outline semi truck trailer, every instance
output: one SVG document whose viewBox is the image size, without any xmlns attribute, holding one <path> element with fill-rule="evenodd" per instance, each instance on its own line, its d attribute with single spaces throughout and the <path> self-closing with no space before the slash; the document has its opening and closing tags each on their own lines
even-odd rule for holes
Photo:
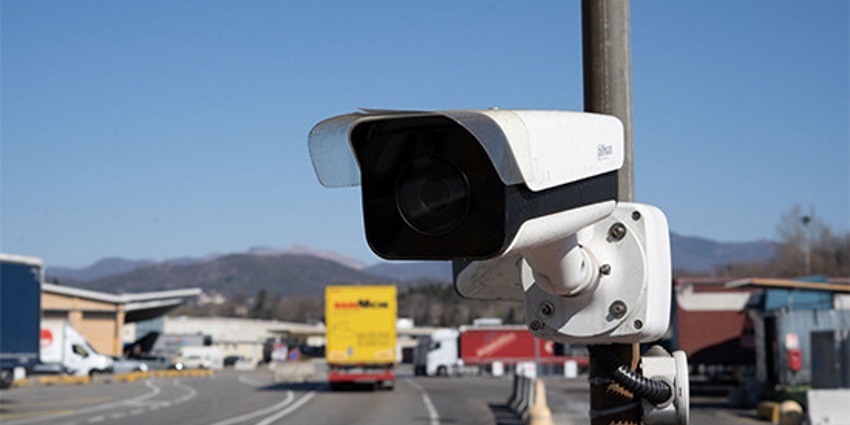
<svg viewBox="0 0 850 425">
<path fill-rule="evenodd" d="M 586 350 L 569 347 L 538 339 L 524 326 L 497 325 L 495 326 L 465 326 L 458 329 L 439 329 L 419 340 L 414 356 L 414 371 L 416 375 L 443 376 L 458 374 L 463 367 L 476 366 L 486 367 L 498 363 L 504 365 L 516 365 L 520 363 L 532 362 L 542 364 L 562 364 L 567 361 L 574 361 L 578 367 L 585 367 L 589 364 Z"/>
<path fill-rule="evenodd" d="M 396 362 L 396 331 L 397 309 L 396 287 L 392 286 L 327 286 L 325 295 L 326 323 L 326 350 L 325 355 L 328 368 L 328 381 L 334 390 L 349 384 L 371 384 L 388 389 L 392 389 L 395 381 L 394 366 Z"/>
<path fill-rule="evenodd" d="M 43 263 L 41 259 L 0 253 L 0 388 L 8 388 L 15 378 L 16 374 L 21 376 L 39 361 L 39 327 L 41 296 L 41 283 L 43 279 Z"/>
</svg>

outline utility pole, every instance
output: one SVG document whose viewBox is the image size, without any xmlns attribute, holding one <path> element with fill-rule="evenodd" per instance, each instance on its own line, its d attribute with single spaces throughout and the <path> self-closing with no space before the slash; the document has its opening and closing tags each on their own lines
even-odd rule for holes
<svg viewBox="0 0 850 425">
<path fill-rule="evenodd" d="M 630 6 L 628 0 L 582 0 L 583 69 L 584 73 L 584 108 L 586 112 L 604 113 L 618 117 L 623 123 L 625 140 L 624 165 L 619 171 L 619 200 L 631 202 L 634 197 L 633 147 L 630 47 Z M 608 380 L 600 361 L 590 356 L 590 412 L 592 425 L 623 424 L 640 424 L 642 415 L 640 401 L 634 395 Z M 616 344 L 611 346 L 612 350 L 621 361 L 635 369 L 639 359 L 639 346 L 635 344 Z"/>
</svg>

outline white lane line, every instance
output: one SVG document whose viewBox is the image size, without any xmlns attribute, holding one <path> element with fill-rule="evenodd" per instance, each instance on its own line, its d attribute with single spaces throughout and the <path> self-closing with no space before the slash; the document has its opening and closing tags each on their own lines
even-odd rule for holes
<svg viewBox="0 0 850 425">
<path fill-rule="evenodd" d="M 430 425 L 440 425 L 440 421 L 439 414 L 436 409 L 431 400 L 427 392 L 422 392 L 423 401 L 429 414 Z"/>
<path fill-rule="evenodd" d="M 240 383 L 244 384 L 248 386 L 257 387 L 267 386 L 271 384 L 268 382 L 262 382 L 252 378 L 244 375 L 240 375 L 238 379 Z"/>
<path fill-rule="evenodd" d="M 175 380 L 174 383 L 175 386 L 188 390 L 187 394 L 177 399 L 173 400 L 173 404 L 181 404 L 187 401 L 192 399 L 197 396 L 197 392 L 194 388 L 187 385 L 181 383 L 177 380 Z"/>
<path fill-rule="evenodd" d="M 129 404 L 135 403 L 152 398 L 159 394 L 162 390 L 152 382 L 154 381 L 147 380 L 149 381 L 145 381 L 145 385 L 153 390 L 151 393 L 145 394 L 141 396 L 129 399 L 121 402 L 122 403 L 131 403 Z"/>
<path fill-rule="evenodd" d="M 72 411 L 67 413 L 56 415 L 51 415 L 4 422 L 4 425 L 17 425 L 40 422 L 48 420 L 54 420 L 61 417 L 74 416 L 100 411 L 119 406 L 138 402 L 158 395 L 161 391 L 157 386 L 150 381 L 146 381 L 145 386 L 152 390 L 148 393 L 122 400 L 96 405 L 90 406 Z"/>
<path fill-rule="evenodd" d="M 422 386 L 415 382 L 409 379 L 404 380 L 416 389 L 416 390 L 420 392 L 422 399 L 428 413 L 429 417 L 429 425 L 440 425 L 440 419 L 439 414 L 426 390 Z"/>
<path fill-rule="evenodd" d="M 262 421 L 259 422 L 255 425 L 267 425 L 271 424 L 280 419 L 290 414 L 299 408 L 304 404 L 315 396 L 317 392 L 313 391 L 304 396 L 296 402 Z"/>
<path fill-rule="evenodd" d="M 294 398 L 294 394 L 291 390 L 287 392 L 284 400 L 274 405 L 261 410 L 248 413 L 223 420 L 210 425 L 230 425 L 256 418 L 256 417 L 272 413 L 280 409 L 284 408 L 291 403 Z"/>
</svg>

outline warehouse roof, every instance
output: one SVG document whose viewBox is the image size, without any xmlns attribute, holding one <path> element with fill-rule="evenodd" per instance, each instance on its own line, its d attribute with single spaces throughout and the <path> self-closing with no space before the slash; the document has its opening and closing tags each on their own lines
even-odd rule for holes
<svg viewBox="0 0 850 425">
<path fill-rule="evenodd" d="M 200 295 L 202 291 L 200 288 L 189 288 L 185 289 L 139 293 L 114 294 L 67 286 L 48 283 L 42 283 L 42 292 L 44 292 L 109 303 L 124 306 L 125 316 L 125 322 L 133 322 L 150 319 L 164 315 L 172 309 L 185 303 L 191 299 Z"/>
</svg>

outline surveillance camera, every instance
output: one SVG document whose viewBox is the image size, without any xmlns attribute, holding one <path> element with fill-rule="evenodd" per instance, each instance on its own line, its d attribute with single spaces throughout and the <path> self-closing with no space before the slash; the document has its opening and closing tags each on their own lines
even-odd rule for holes
<svg viewBox="0 0 850 425">
<path fill-rule="evenodd" d="M 362 185 L 362 205 L 367 241 L 374 252 L 385 259 L 454 259 L 477 260 L 494 258 L 557 241 L 611 214 L 617 204 L 617 171 L 623 164 L 623 126 L 616 117 L 580 112 L 493 109 L 427 112 L 370 111 L 339 116 L 320 122 L 310 132 L 308 143 L 315 170 L 321 183 L 330 187 Z"/>
<path fill-rule="evenodd" d="M 641 342 L 656 339 L 666 331 L 669 322 L 670 272 L 669 235 L 666 219 L 661 211 L 648 205 L 617 202 L 617 172 L 623 163 L 623 126 L 617 118 L 588 113 L 522 110 L 459 110 L 433 112 L 369 111 L 338 116 L 318 123 L 309 134 L 309 149 L 320 183 L 329 187 L 362 185 L 362 203 L 367 241 L 374 252 L 386 259 L 450 259 L 454 261 L 455 288 L 464 298 L 525 300 L 529 328 L 540 337 L 557 341 L 586 343 Z"/>
</svg>

